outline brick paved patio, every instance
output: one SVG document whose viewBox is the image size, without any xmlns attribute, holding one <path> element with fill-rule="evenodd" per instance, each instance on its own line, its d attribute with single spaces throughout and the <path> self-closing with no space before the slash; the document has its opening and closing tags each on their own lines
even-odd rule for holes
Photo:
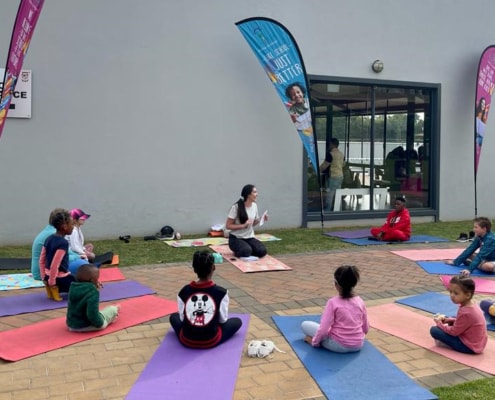
<svg viewBox="0 0 495 400">
<path fill-rule="evenodd" d="M 250 313 L 251 317 L 246 344 L 252 339 L 269 339 L 287 353 L 276 353 L 272 360 L 242 357 L 234 396 L 234 400 L 271 399 L 321 399 L 325 398 L 271 320 L 273 314 L 292 315 L 320 313 L 329 296 L 336 294 L 332 284 L 334 268 L 343 264 L 353 264 L 360 267 L 362 276 L 357 291 L 369 306 L 393 301 L 397 298 L 430 291 L 443 291 L 444 287 L 436 276 L 427 274 L 413 262 L 392 254 L 388 250 L 427 248 L 433 244 L 357 247 L 350 250 L 279 256 L 280 260 L 291 266 L 294 270 L 248 274 L 243 273 L 228 263 L 218 264 L 214 281 L 230 290 L 231 312 Z M 169 328 L 168 317 L 147 323 L 14 363 L 0 362 L 0 400 L 49 399 L 122 400 L 126 395 Z M 367 338 L 402 370 L 426 388 L 455 384 L 484 377 L 489 375 L 453 361 L 372 328 Z M 186 262 L 172 264 L 141 266 L 121 268 L 126 277 L 151 287 L 162 297 L 173 299 L 184 283 L 194 278 L 192 270 Z M 65 309 L 0 318 L 0 331 L 63 315 Z M 435 248 L 459 247 L 459 242 L 435 244 Z M 0 296 L 19 295 L 20 291 L 0 292 Z M 29 289 L 30 292 L 43 289 Z"/>
</svg>

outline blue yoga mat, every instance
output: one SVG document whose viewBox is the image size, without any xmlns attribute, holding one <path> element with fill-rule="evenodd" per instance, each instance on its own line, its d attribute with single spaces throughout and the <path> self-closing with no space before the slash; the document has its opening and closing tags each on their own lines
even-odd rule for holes
<svg viewBox="0 0 495 400">
<path fill-rule="evenodd" d="M 409 241 L 399 242 L 392 242 L 380 241 L 368 240 L 368 237 L 362 238 L 356 238 L 342 239 L 342 241 L 353 244 L 361 246 L 366 245 L 372 245 L 395 244 L 421 243 L 445 242 L 449 242 L 448 239 L 427 235 L 412 235 Z"/>
<path fill-rule="evenodd" d="M 452 302 L 449 296 L 441 293 L 432 292 L 425 293 L 401 299 L 395 301 L 396 303 L 416 308 L 433 314 L 438 313 L 448 316 L 456 316 L 458 310 L 458 306 Z M 487 329 L 495 332 L 495 324 L 492 324 L 489 316 L 485 314 L 485 317 L 487 321 Z"/>
<path fill-rule="evenodd" d="M 467 268 L 466 266 L 462 265 L 458 267 L 446 264 L 444 261 L 417 261 L 416 263 L 427 272 L 431 274 L 450 275 L 459 275 L 460 271 Z M 471 276 L 493 276 L 493 273 L 486 273 L 476 268 L 471 274 Z"/>
<path fill-rule="evenodd" d="M 435 395 L 417 384 L 390 361 L 367 340 L 361 352 L 343 354 L 333 353 L 324 349 L 312 347 L 303 340 L 303 334 L 300 327 L 302 321 L 309 320 L 319 322 L 320 315 L 305 315 L 303 316 L 272 316 L 274 321 L 301 361 L 327 398 L 334 400 L 397 400 L 421 400 L 438 399 Z"/>
<path fill-rule="evenodd" d="M 56 309 L 67 307 L 67 294 L 62 294 L 63 300 L 58 302 L 47 298 L 45 290 L 35 293 L 31 293 L 22 295 L 8 296 L 0 298 L 0 317 L 5 316 Z M 139 283 L 134 281 L 130 280 L 105 284 L 100 293 L 100 301 L 102 302 L 153 294 L 156 292 L 154 290 Z"/>
<path fill-rule="evenodd" d="M 239 331 L 231 338 L 215 348 L 203 350 L 199 349 L 189 349 L 181 345 L 173 329 L 169 330 L 163 341 L 150 360 L 126 397 L 127 400 L 197 399 L 206 400 L 232 400 L 250 316 L 247 314 L 230 314 L 231 317 L 239 317 L 242 321 L 242 325 Z"/>
</svg>

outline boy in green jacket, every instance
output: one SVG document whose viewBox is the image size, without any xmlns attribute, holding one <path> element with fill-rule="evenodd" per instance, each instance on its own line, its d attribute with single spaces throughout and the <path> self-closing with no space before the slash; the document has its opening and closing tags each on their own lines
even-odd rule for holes
<svg viewBox="0 0 495 400">
<path fill-rule="evenodd" d="M 102 286 L 99 280 L 99 270 L 94 264 L 87 264 L 82 266 L 77 270 L 76 277 L 76 281 L 71 283 L 68 296 L 68 305 L 66 323 L 70 331 L 81 332 L 95 331 L 104 329 L 117 318 L 119 310 L 119 306 L 109 306 L 100 311 L 99 308 L 99 290 Z"/>
</svg>

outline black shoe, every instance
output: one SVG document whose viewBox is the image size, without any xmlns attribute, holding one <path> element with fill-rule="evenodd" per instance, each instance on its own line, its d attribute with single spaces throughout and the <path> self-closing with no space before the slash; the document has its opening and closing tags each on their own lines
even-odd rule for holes
<svg viewBox="0 0 495 400">
<path fill-rule="evenodd" d="M 460 236 L 456 239 L 456 241 L 461 242 L 466 242 L 470 239 L 468 239 L 468 235 L 466 233 L 462 232 L 458 235 Z"/>
<path fill-rule="evenodd" d="M 474 231 L 470 231 L 469 234 L 469 239 L 467 240 L 472 241 L 473 241 L 475 236 L 475 235 Z"/>
</svg>

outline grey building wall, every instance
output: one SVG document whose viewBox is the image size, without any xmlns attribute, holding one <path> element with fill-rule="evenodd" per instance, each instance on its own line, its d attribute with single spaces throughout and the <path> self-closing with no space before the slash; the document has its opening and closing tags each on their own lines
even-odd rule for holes
<svg viewBox="0 0 495 400">
<path fill-rule="evenodd" d="M 49 211 L 55 207 L 80 207 L 93 216 L 85 227 L 86 237 L 111 238 L 127 232 L 135 236 L 153 234 L 165 223 L 184 233 L 205 232 L 212 224 L 223 223 L 230 205 L 237 199 L 244 183 L 255 183 L 259 191 L 259 209 L 268 209 L 271 219 L 265 229 L 302 225 L 302 145 L 282 104 L 252 52 L 234 23 L 247 17 L 262 16 L 276 19 L 289 29 L 299 44 L 308 74 L 358 78 L 434 83 L 442 84 L 441 109 L 440 218 L 444 220 L 467 219 L 474 217 L 473 150 L 473 114 L 477 66 L 482 49 L 495 42 L 495 35 L 490 30 L 495 4 L 492 0 L 457 1 L 445 0 L 383 0 L 379 2 L 320 0 L 305 2 L 297 0 L 245 1 L 239 0 L 181 1 L 149 0 L 138 2 L 127 0 L 46 0 L 23 68 L 33 70 L 32 119 L 8 119 L 0 143 L 0 244 L 30 242 L 47 221 Z M 483 188 L 492 186 L 490 155 L 495 147 L 495 116 L 489 122 L 478 174 L 478 214 L 492 216 L 493 192 Z M 0 17 L 0 63 L 5 61 L 18 2 L 3 2 Z M 378 76 L 370 68 L 373 59 L 382 58 L 386 68 Z"/>
</svg>

